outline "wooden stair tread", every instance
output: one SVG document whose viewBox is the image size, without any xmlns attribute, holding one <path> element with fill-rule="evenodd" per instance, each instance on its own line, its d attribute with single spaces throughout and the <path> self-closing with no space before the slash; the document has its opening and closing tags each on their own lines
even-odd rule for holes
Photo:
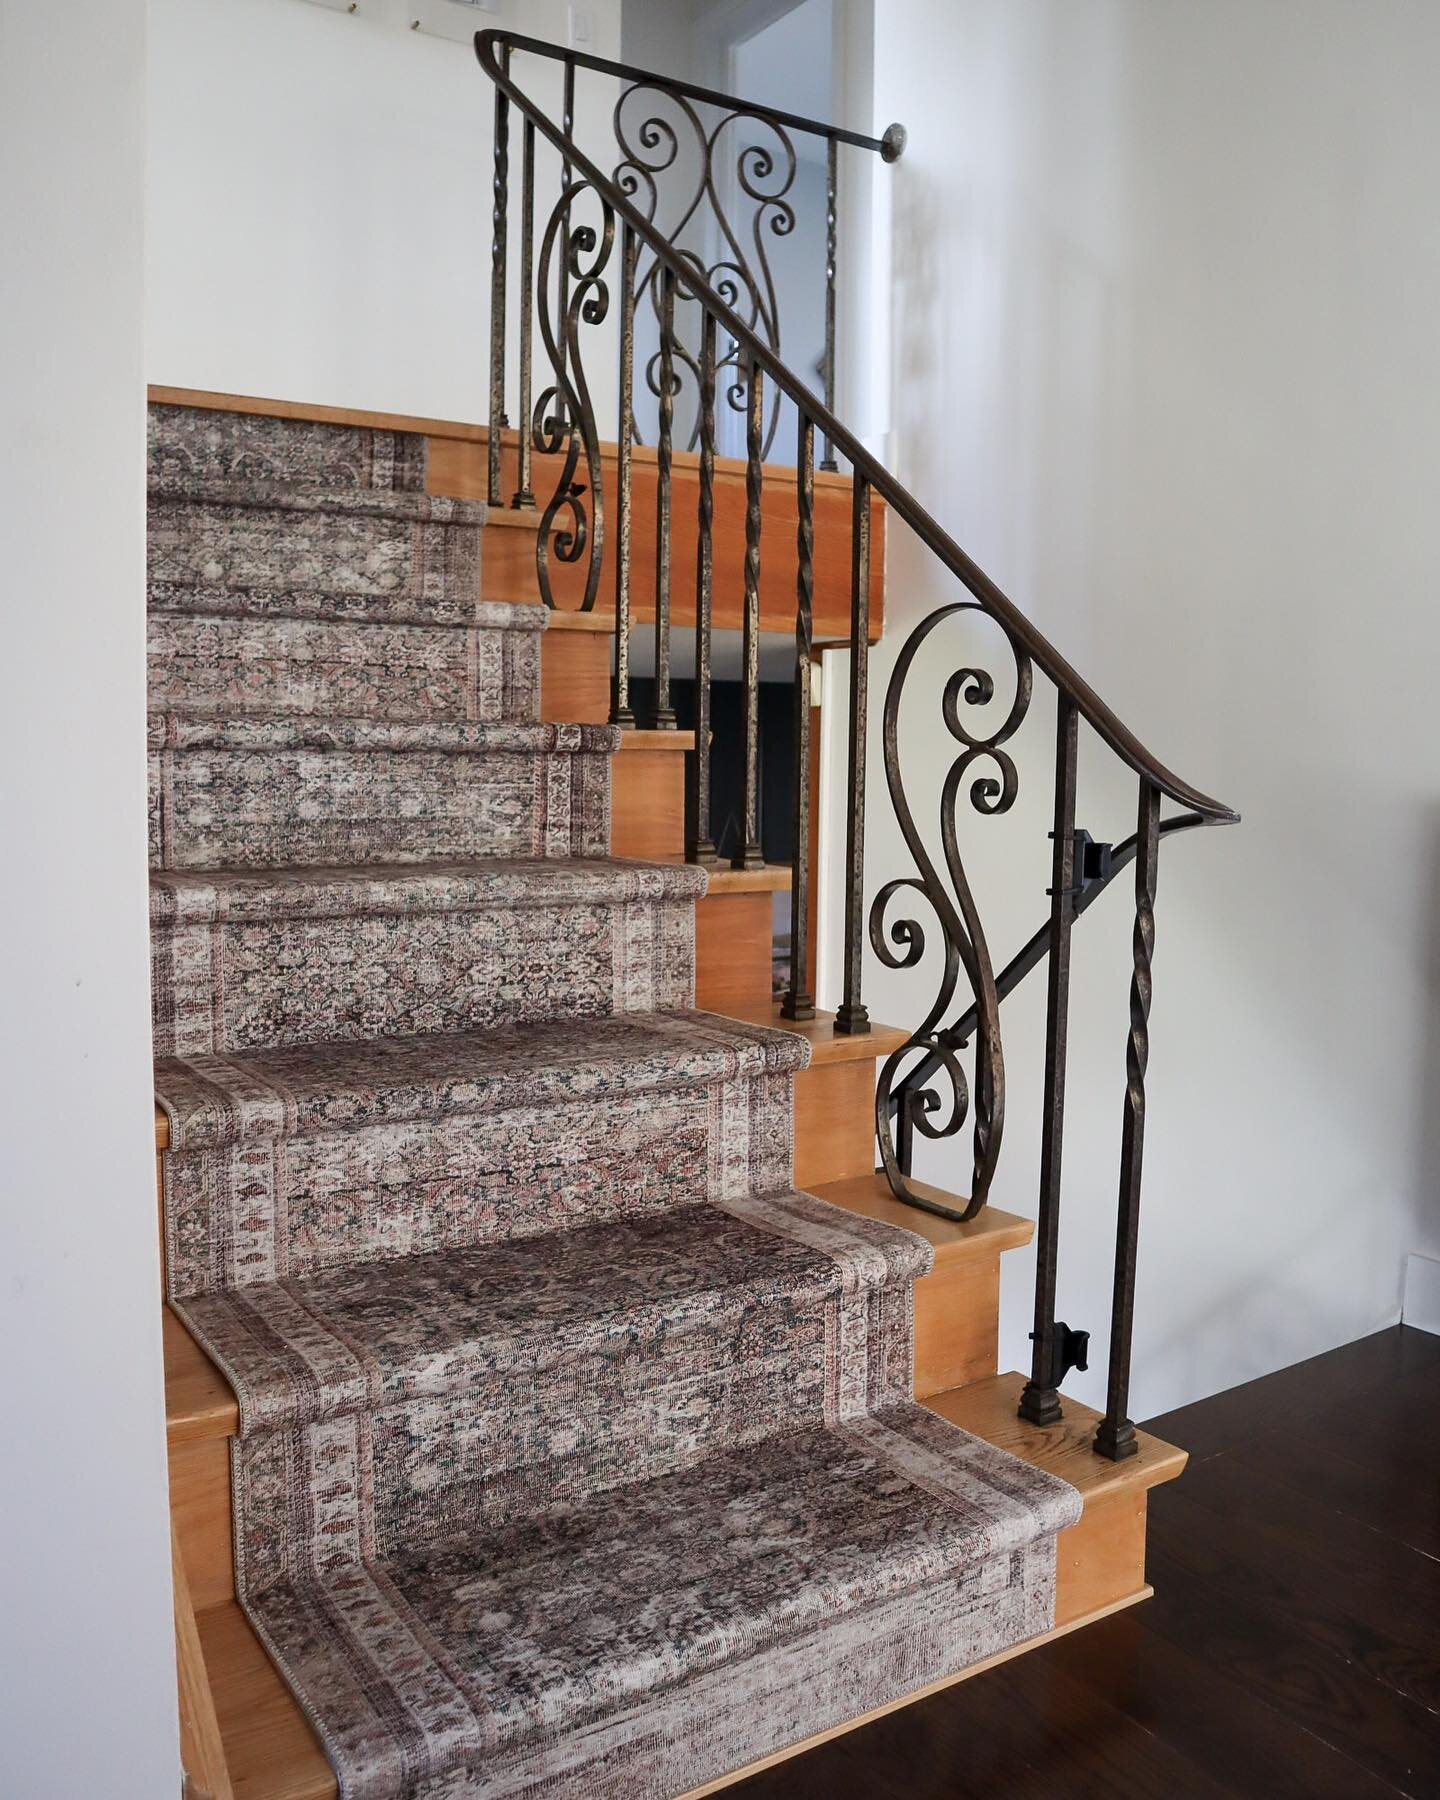
<svg viewBox="0 0 1440 1800">
<path fill-rule="evenodd" d="M 810 1191 L 845 1209 L 907 1229 L 928 1240 L 935 1247 L 937 1270 L 968 1261 L 987 1259 L 1002 1251 L 1027 1245 L 1034 1234 L 1034 1221 L 989 1205 L 969 1222 L 952 1221 L 896 1200 L 882 1171 L 814 1186 Z M 964 1199 L 918 1182 L 911 1182 L 916 1190 L 956 1210 L 964 1206 Z"/>
<path fill-rule="evenodd" d="M 622 735 L 620 751 L 685 752 L 695 748 L 695 733 L 689 730 L 626 729 Z"/>
<path fill-rule="evenodd" d="M 608 615 L 598 609 L 587 612 L 572 608 L 556 608 L 549 609 L 546 632 L 578 632 L 613 636 L 615 629 L 613 613 Z"/>
<path fill-rule="evenodd" d="M 1019 1417 L 1017 1407 L 1027 1377 L 1009 1371 L 927 1398 L 920 1403 L 943 1417 L 1026 1462 L 1054 1474 L 1077 1489 L 1087 1504 L 1124 1492 L 1138 1492 L 1178 1478 L 1187 1463 L 1189 1453 L 1143 1431 L 1137 1432 L 1138 1454 L 1117 1463 L 1095 1453 L 1091 1443 L 1102 1414 L 1067 1395 L 1063 1399 L 1064 1418 L 1054 1426 L 1039 1427 Z"/>
<path fill-rule="evenodd" d="M 235 1800 L 332 1800 L 338 1791 L 335 1777 L 305 1717 L 236 1601 L 230 1601 L 197 1613 L 196 1624 L 210 1684 Z"/>
<path fill-rule="evenodd" d="M 767 892 L 788 892 L 792 885 L 792 872 L 788 865 L 768 865 L 753 869 L 738 869 L 722 865 L 709 867 L 710 884 L 706 898 L 724 894 Z"/>
<path fill-rule="evenodd" d="M 906 1042 L 909 1035 L 904 1029 L 873 1023 L 869 1033 L 853 1036 L 834 1032 L 834 1012 L 817 1010 L 813 1019 L 801 1021 L 782 1018 L 778 1002 L 769 1002 L 763 1006 L 730 1008 L 725 1015 L 749 1024 L 767 1025 L 805 1037 L 811 1045 L 811 1068 L 835 1063 L 871 1061 L 898 1048 Z M 788 886 L 789 869 L 783 871 Z"/>
<path fill-rule="evenodd" d="M 905 1205 L 894 1198 L 881 1171 L 873 1174 L 811 1185 L 810 1191 L 846 1209 L 901 1226 L 926 1238 L 934 1247 L 936 1272 L 983 1264 L 1007 1250 L 1028 1244 L 1034 1232 L 1033 1221 L 990 1206 L 969 1223 L 957 1223 Z M 207 1356 L 171 1308 L 162 1308 L 167 1430 L 170 1447 L 205 1439 L 233 1436 L 238 1426 L 238 1406 L 226 1378 Z M 1011 1450 L 1013 1445 L 990 1431 L 1002 1423 L 996 1414 L 979 1433 Z M 1071 1413 L 1095 1417 L 1067 1400 L 1067 1426 L 1055 1430 L 1066 1434 Z M 1037 1431 L 1016 1420 L 1003 1422 L 1005 1430 Z M 956 1197 L 927 1189 L 945 1202 L 957 1204 Z M 1144 1453 L 1126 1465 L 1150 1466 Z"/>
</svg>

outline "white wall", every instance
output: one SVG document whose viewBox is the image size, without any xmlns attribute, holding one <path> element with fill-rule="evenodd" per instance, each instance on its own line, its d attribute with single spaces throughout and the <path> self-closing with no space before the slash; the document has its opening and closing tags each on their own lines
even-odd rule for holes
<svg viewBox="0 0 1440 1800">
<path fill-rule="evenodd" d="M 0 1370 L 0 1791 L 14 1800 L 158 1800 L 179 1790 L 160 1342 L 160 1293 L 152 1133 L 145 856 L 142 275 L 144 0 L 81 0 L 59 9 L 0 0 L 0 318 L 0 384 L 5 420 L 0 465 L 0 541 L 5 546 L 4 655 L 0 659 L 0 828 L 8 876 L 0 890 L 4 1039 L 0 1052 Z"/>
<path fill-rule="evenodd" d="M 899 473 L 1170 766 L 1244 811 L 1242 827 L 1174 841 L 1162 854 L 1133 1408 L 1138 1418 L 1346 1341 L 1398 1319 L 1403 1253 L 1439 1246 L 1440 1130 L 1433 1098 L 1440 1073 L 1440 755 L 1433 730 L 1440 651 L 1440 514 L 1433 492 L 1440 451 L 1440 239 L 1433 229 L 1440 10 L 1399 0 L 1210 0 L 891 0 L 876 9 L 874 124 L 904 120 L 910 145 L 894 172 L 892 403 Z M 1092 1401 L 1103 1391 L 1132 905 L 1122 886 L 1077 928 L 1060 1314 L 1101 1339 L 1097 1371 L 1071 1385 Z M 1018 747 L 1023 797 L 1009 820 L 961 815 L 998 964 L 1044 919 L 1054 697 L 1042 681 Z M 887 640 L 876 655 L 869 888 L 907 868 L 880 786 L 878 716 L 889 665 L 908 625 L 954 592 L 900 531 L 891 543 Z M 1005 1008 L 1011 1107 L 996 1203 L 1034 1212 L 1044 978 L 1036 977 Z M 1092 736 L 1082 740 L 1081 824 L 1106 837 L 1133 829 L 1134 792 Z M 931 818 L 949 753 L 933 674 L 907 729 L 922 814 Z M 867 997 L 877 1018 L 915 1020 L 932 987 L 870 966 Z M 1032 1264 L 1014 1257 L 1005 1290 L 1004 1361 L 1025 1365 Z M 964 1187 L 959 1154 L 929 1151 L 919 1173 Z"/>
<path fill-rule="evenodd" d="M 469 45 L 404 29 L 411 10 L 397 0 L 373 0 L 356 16 L 295 0 L 152 0 L 147 376 L 154 383 L 476 421 L 487 417 L 493 92 Z M 475 13 L 475 27 L 508 27 L 554 42 L 565 42 L 569 7 L 561 0 L 503 0 L 494 12 Z M 614 101 L 609 82 L 581 74 L 577 123 L 582 132 L 599 129 Z M 618 56 L 620 0 L 591 0 L 595 55 Z M 559 75 L 527 57 L 514 65 L 531 93 L 559 95 Z M 512 233 L 518 238 L 520 129 L 511 119 Z M 555 197 L 557 176 L 547 151 L 537 162 L 537 196 Z"/>
</svg>

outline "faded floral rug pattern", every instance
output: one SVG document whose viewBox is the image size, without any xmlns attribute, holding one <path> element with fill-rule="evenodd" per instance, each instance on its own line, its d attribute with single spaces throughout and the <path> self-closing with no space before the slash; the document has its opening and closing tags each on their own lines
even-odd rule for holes
<svg viewBox="0 0 1440 1800">
<path fill-rule="evenodd" d="M 347 1800 L 672 1796 L 996 1653 L 1052 1623 L 1056 1534 L 1079 1515 L 1078 1495 L 912 1404 L 912 1286 L 932 1254 L 921 1237 L 845 1213 L 791 1187 L 793 1083 L 809 1052 L 803 1038 L 694 1011 L 694 908 L 703 872 L 610 858 L 610 728 L 539 724 L 539 609 L 480 602 L 481 506 L 426 496 L 423 439 L 169 407 L 151 412 L 150 568 L 152 942 L 157 1094 L 172 1128 L 163 1174 L 171 1302 L 235 1387 L 241 1418 L 232 1454 L 237 1593 L 316 1730 Z"/>
</svg>

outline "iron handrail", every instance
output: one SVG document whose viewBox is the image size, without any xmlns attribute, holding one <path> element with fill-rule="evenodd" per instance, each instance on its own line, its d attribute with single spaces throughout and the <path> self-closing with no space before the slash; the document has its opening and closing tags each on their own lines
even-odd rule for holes
<svg viewBox="0 0 1440 1800">
<path fill-rule="evenodd" d="M 673 276 L 682 291 L 700 302 L 745 349 L 747 355 L 812 421 L 817 429 L 897 516 L 962 584 L 1011 640 L 1050 680 L 1122 762 L 1164 796 L 1200 816 L 1207 826 L 1238 823 L 1240 813 L 1182 780 L 1156 758 L 1003 591 L 915 498 L 763 341 L 615 184 L 511 79 L 496 54 L 497 49 L 520 50 L 674 88 L 669 78 L 611 63 L 513 33 L 491 29 L 475 34 L 477 62 L 494 85 L 542 134 Z M 876 147 L 881 140 L 864 140 L 866 147 Z M 711 96 L 732 105 L 729 96 Z"/>
<path fill-rule="evenodd" d="M 617 61 L 508 31 L 490 30 L 476 34 L 477 53 L 481 38 L 498 40 L 512 50 L 520 50 L 630 82 L 662 87 L 665 91 L 722 108 L 742 106 L 745 114 L 788 129 L 878 153 L 886 163 L 895 161 L 902 154 L 906 139 L 904 128 L 894 123 L 878 138 L 750 101 L 738 102 L 735 96 Z"/>
</svg>

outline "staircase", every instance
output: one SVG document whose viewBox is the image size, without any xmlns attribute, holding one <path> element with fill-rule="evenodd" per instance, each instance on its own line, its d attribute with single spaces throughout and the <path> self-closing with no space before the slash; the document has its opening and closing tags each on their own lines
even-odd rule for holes
<svg viewBox="0 0 1440 1800">
<path fill-rule="evenodd" d="M 545 609 L 481 600 L 485 507 L 426 493 L 425 439 L 416 435 L 188 408 L 152 408 L 150 564 L 153 1016 L 167 1285 L 172 1502 L 200 1713 L 209 1715 L 210 1791 L 260 1796 L 669 1795 L 692 1792 L 1030 1642 L 1056 1625 L 1057 1537 L 1083 1532 L 1081 1490 L 1045 1466 L 1064 1446 L 1014 1455 L 1013 1393 L 991 1381 L 997 1255 L 1029 1228 L 994 1211 L 966 1228 L 901 1209 L 868 1173 L 793 1187 L 796 1086 L 858 1068 L 902 1035 L 884 1034 L 837 1062 L 833 1034 L 695 1011 L 695 914 L 709 878 L 694 865 L 611 856 L 611 780 L 621 733 L 600 723 L 540 722 Z M 1072 1560 L 1062 1555 L 1062 1624 L 1099 1612 Z M 1137 1501 L 1180 1460 L 1150 1444 L 1124 1491 Z M 914 1400 L 916 1284 L 922 1321 L 921 1406 Z M 1142 1591 L 1131 1542 L 1120 1600 Z"/>
<path fill-rule="evenodd" d="M 221 1800 L 480 1800 L 481 1796 L 692 1797 L 1144 1597 L 1146 1493 L 1185 1463 L 1127 1417 L 1159 843 L 1236 815 L 1167 771 L 833 413 L 833 231 L 823 402 L 778 357 L 778 324 L 728 222 L 720 262 L 706 268 L 657 229 L 658 186 L 679 140 L 647 110 L 664 98 L 691 124 L 710 202 L 736 187 L 756 203 L 752 234 L 786 229 L 792 130 L 824 141 L 832 228 L 840 143 L 895 160 L 905 133 L 870 139 L 494 31 L 475 44 L 495 97 L 491 413 L 485 428 L 178 392 L 152 394 L 150 511 L 151 871 L 157 1153 L 167 1285 L 165 1335 L 182 1740 L 192 1792 Z M 1132 862 L 1135 910 L 1108 1392 L 1103 1416 L 1059 1395 L 1090 1335 L 1055 1318 L 1071 927 Z M 882 628 L 885 520 L 893 512 L 972 596 L 923 618 L 897 654 L 881 720 L 887 789 L 914 872 L 886 873 L 867 914 L 870 949 L 892 971 L 916 969 L 937 926 L 944 974 L 910 1031 L 877 1024 L 863 1001 L 868 644 Z M 958 817 L 1008 811 L 1036 673 L 1056 692 L 1050 919 L 997 974 L 966 873 Z M 850 649 L 842 1000 L 833 1016 L 814 1008 L 812 668 L 824 640 Z M 1013 699 L 953 645 L 941 711 L 956 750 L 938 799 L 943 871 L 917 822 L 897 739 L 909 669 L 968 615 L 984 615 L 1013 662 Z M 1006 1114 L 1000 1004 L 1038 966 L 1049 983 L 1037 1225 L 988 1205 Z M 794 633 L 796 829 L 787 867 L 764 866 L 758 821 L 758 639 L 764 629 Z M 716 865 L 709 800 L 710 636 L 723 622 L 743 629 L 742 832 L 731 868 Z M 1095 843 L 1075 820 L 1081 727 L 1137 778 L 1135 836 Z M 1037 1238 L 1030 1378 L 996 1371 L 1001 1256 Z M 570 135 L 579 72 L 621 81 L 611 178 Z M 621 388 L 614 440 L 604 443 L 585 374 L 586 336 L 609 321 L 615 284 Z M 671 619 L 695 626 L 695 731 L 677 731 L 669 688 Z M 915 1141 L 973 1139 L 964 1194 L 918 1179 Z M 643 377 L 658 411 L 654 456 L 638 452 L 636 315 L 642 296 L 659 328 Z M 514 54 L 564 65 L 560 123 L 511 77 Z M 655 704 L 638 722 L 629 687 L 631 629 L 655 626 Z M 791 889 L 790 978 L 778 1009 L 770 996 L 772 895 Z M 716 147 L 733 119 L 776 138 L 716 178 Z M 560 152 L 561 185 L 535 241 L 537 141 Z M 511 108 L 521 120 L 519 265 L 508 263 Z M 743 462 L 717 458 L 717 392 L 746 416 Z M 795 466 L 767 464 L 778 394 L 796 409 Z M 519 309 L 518 432 L 507 421 L 507 304 Z M 682 366 L 694 380 L 693 454 L 674 440 Z M 554 379 L 533 392 L 535 318 Z M 676 300 L 694 303 L 699 347 L 681 341 Z M 708 134 L 696 108 L 732 109 Z"/>
</svg>

